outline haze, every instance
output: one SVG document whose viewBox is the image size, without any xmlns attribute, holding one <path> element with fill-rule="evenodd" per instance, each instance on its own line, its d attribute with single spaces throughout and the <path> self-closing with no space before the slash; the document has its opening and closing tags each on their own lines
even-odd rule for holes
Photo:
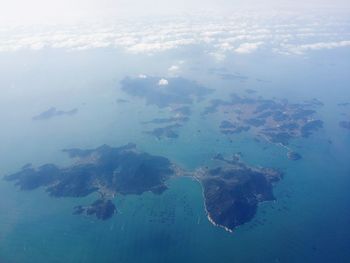
<svg viewBox="0 0 350 263">
<path fill-rule="evenodd" d="M 150 0 L 119 0 L 115 1 L 111 0 L 78 0 L 74 1 L 64 0 L 59 1 L 35 0 L 26 1 L 20 0 L 0 1 L 0 24 L 4 25 L 11 24 L 30 24 L 69 23 L 81 20 L 86 20 L 106 18 L 148 16 L 187 14 L 201 12 L 213 11 L 218 12 L 229 12 L 244 8 L 263 10 L 296 9 L 301 9 L 307 12 L 317 9 L 327 8 L 348 9 L 350 6 L 349 1 L 343 0 L 311 0 L 306 2 L 300 0 L 296 1 L 288 0 L 267 0 L 263 1 L 251 0 L 242 1 L 234 0 L 182 0 L 172 1 Z"/>
</svg>

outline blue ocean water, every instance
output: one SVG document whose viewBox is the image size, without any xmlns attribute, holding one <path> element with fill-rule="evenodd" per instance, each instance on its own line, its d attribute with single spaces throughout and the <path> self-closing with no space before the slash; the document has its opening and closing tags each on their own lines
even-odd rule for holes
<svg viewBox="0 0 350 263">
<path fill-rule="evenodd" d="M 188 178 L 175 178 L 168 182 L 169 190 L 158 196 L 148 193 L 138 196 L 117 196 L 115 202 L 119 213 L 107 222 L 72 215 L 72 207 L 79 204 L 89 204 L 96 196 L 81 199 L 61 198 L 49 198 L 43 189 L 29 192 L 19 190 L 10 183 L 0 180 L 0 262 L 225 262 L 347 262 L 350 257 L 350 230 L 348 226 L 350 219 L 350 165 L 349 161 L 350 133 L 337 125 L 347 109 L 338 107 L 337 103 L 350 100 L 348 51 L 328 51 L 298 58 L 267 54 L 252 55 L 247 58 L 234 57 L 219 65 L 205 56 L 191 58 L 187 50 L 152 56 L 129 55 L 113 50 L 105 49 L 67 53 L 59 50 L 46 50 L 38 52 L 21 52 L 1 55 L 0 63 L 2 95 L 0 99 L 0 119 L 3 124 L 0 133 L 0 158 L 1 175 L 16 171 L 28 162 L 38 165 L 50 162 L 66 166 L 71 161 L 59 150 L 73 147 L 90 148 L 105 144 L 116 146 L 134 141 L 141 150 L 167 157 L 189 170 L 207 164 L 215 153 L 231 154 L 242 151 L 244 161 L 251 165 L 280 168 L 285 174 L 284 179 L 275 186 L 276 202 L 262 203 L 254 220 L 240 227 L 232 234 L 212 225 L 206 218 L 200 184 Z M 226 138 L 217 129 L 220 120 L 218 116 L 201 117 L 201 112 L 207 101 L 194 104 L 191 120 L 182 127 L 178 140 L 158 140 L 144 133 L 141 122 L 167 113 L 154 106 L 147 106 L 140 99 L 124 104 L 115 103 L 118 98 L 129 99 L 119 88 L 119 81 L 127 75 L 147 74 L 157 76 L 167 76 L 167 69 L 177 58 L 187 60 L 181 76 L 195 80 L 216 91 L 211 97 L 224 97 L 232 92 L 243 93 L 246 88 L 256 89 L 263 97 L 287 98 L 295 102 L 315 98 L 324 102 L 325 106 L 319 109 L 318 117 L 325 121 L 325 127 L 310 138 L 293 141 L 292 145 L 304 158 L 296 163 L 287 159 L 285 149 L 265 142 L 258 143 L 247 133 Z M 63 109 L 79 108 L 76 116 L 63 116 L 40 122 L 32 121 L 31 117 L 53 106 Z M 246 81 L 220 79 L 208 69 L 220 67 L 249 76 Z"/>
</svg>

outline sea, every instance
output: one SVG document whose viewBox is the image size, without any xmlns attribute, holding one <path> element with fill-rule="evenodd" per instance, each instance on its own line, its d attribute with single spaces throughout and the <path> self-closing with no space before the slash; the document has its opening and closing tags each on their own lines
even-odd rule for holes
<svg viewBox="0 0 350 263">
<path fill-rule="evenodd" d="M 223 263 L 244 262 L 288 262 L 350 262 L 350 131 L 339 127 L 339 121 L 350 120 L 350 106 L 337 106 L 338 103 L 350 102 L 350 49 L 321 50 L 300 56 L 291 56 L 269 52 L 259 52 L 243 56 L 233 54 L 219 63 L 208 55 L 197 51 L 199 47 L 187 47 L 158 54 L 130 54 L 118 49 L 106 48 L 83 50 L 69 50 L 49 48 L 0 53 L 0 263 L 63 262 L 67 263 L 194 262 L 219 262 Z M 185 169 L 192 170 L 207 165 L 215 154 L 221 153 L 227 156 L 240 152 L 245 163 L 252 166 L 272 167 L 283 171 L 285 177 L 274 186 L 276 201 L 261 203 L 253 220 L 237 228 L 231 233 L 210 223 L 205 212 L 201 186 L 189 177 L 174 178 L 167 182 L 168 190 L 160 195 L 145 193 L 141 195 L 116 196 L 114 200 L 118 213 L 110 219 L 102 222 L 91 217 L 72 215 L 73 207 L 80 204 L 89 204 L 96 199 L 96 193 L 83 198 L 52 198 L 42 188 L 31 191 L 21 191 L 12 183 L 1 179 L 7 174 L 14 173 L 27 163 L 37 166 L 48 163 L 66 166 L 73 162 L 60 150 L 68 148 L 94 148 L 104 144 L 119 146 L 134 142 L 140 150 L 157 155 L 165 156 Z M 231 93 L 244 94 L 246 89 L 253 89 L 264 98 L 285 98 L 296 103 L 316 98 L 325 104 L 317 109 L 317 118 L 324 120 L 324 127 L 309 137 L 293 140 L 289 146 L 304 157 L 298 161 L 288 160 L 286 148 L 263 141 L 257 142 L 251 134 L 244 133 L 228 137 L 220 133 L 218 128 L 220 121 L 217 115 L 202 116 L 202 111 L 212 98 L 226 98 Z M 191 119 L 181 128 L 177 139 L 158 139 L 145 133 L 145 125 L 141 122 L 169 114 L 168 110 L 146 104 L 142 98 L 132 98 L 121 90 L 120 81 L 127 76 L 135 77 L 141 74 L 163 78 L 175 76 L 167 69 L 178 62 L 181 66 L 176 75 L 196 82 L 215 91 L 203 100 L 193 103 Z M 45 120 L 35 120 L 31 118 L 52 107 L 62 110 L 78 109 L 77 115 L 59 116 Z M 238 75 L 246 77 L 225 79 L 217 72 Z M 117 99 L 126 99 L 127 103 L 118 103 Z"/>
</svg>

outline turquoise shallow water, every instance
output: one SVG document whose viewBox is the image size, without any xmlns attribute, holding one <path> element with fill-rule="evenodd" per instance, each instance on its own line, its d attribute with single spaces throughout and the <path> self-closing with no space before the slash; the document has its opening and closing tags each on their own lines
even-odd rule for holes
<svg viewBox="0 0 350 263">
<path fill-rule="evenodd" d="M 123 105 L 114 103 L 117 97 L 126 97 L 117 88 L 118 80 L 127 74 L 138 74 L 148 61 L 150 74 L 163 74 L 148 58 L 144 58 L 136 68 L 126 69 L 113 61 L 111 55 L 120 55 L 105 51 L 97 54 L 72 54 L 59 63 L 71 63 L 70 67 L 63 69 L 38 58 L 39 54 L 30 54 L 26 59 L 31 66 L 30 70 L 20 67 L 21 57 L 7 57 L 17 62 L 1 80 L 1 85 L 7 89 L 1 100 L 1 121 L 6 124 L 0 133 L 2 174 L 15 171 L 28 161 L 36 165 L 51 162 L 64 165 L 70 161 L 58 150 L 71 147 L 90 148 L 104 143 L 116 146 L 132 141 L 141 149 L 154 154 L 164 155 L 187 169 L 193 169 L 207 163 L 214 154 L 220 152 L 228 155 L 240 151 L 248 164 L 280 168 L 285 174 L 284 179 L 276 185 L 275 192 L 278 201 L 262 203 L 254 220 L 240 227 L 232 234 L 210 224 L 205 215 L 200 184 L 188 178 L 176 178 L 168 182 L 169 190 L 159 196 L 148 193 L 138 196 L 117 196 L 115 200 L 119 214 L 104 223 L 87 217 L 72 216 L 72 208 L 78 204 L 89 204 L 95 196 L 79 199 L 62 198 L 56 199 L 48 197 L 44 191 L 21 192 L 12 185 L 0 180 L 0 262 L 218 262 L 347 262 L 350 257 L 350 231 L 348 225 L 350 221 L 350 165 L 349 160 L 350 134 L 336 126 L 343 110 L 333 105 L 350 97 L 344 83 L 349 79 L 342 70 L 345 62 L 339 61 L 339 71 L 327 75 L 323 74 L 328 68 L 318 68 L 308 72 L 311 77 L 305 78 L 300 67 L 311 68 L 308 61 L 290 61 L 294 78 L 286 78 L 283 92 L 277 88 L 286 72 L 281 71 L 279 78 L 266 74 L 271 80 L 270 84 L 224 82 L 208 76 L 202 78 L 211 87 L 218 86 L 217 96 L 235 91 L 240 92 L 248 86 L 258 89 L 264 96 L 285 95 L 291 99 L 318 97 L 327 104 L 319 113 L 325 124 L 325 128 L 308 139 L 295 141 L 292 145 L 303 155 L 303 159 L 297 162 L 288 161 L 285 149 L 262 142 L 257 144 L 247 133 L 232 137 L 232 141 L 218 133 L 216 124 L 219 120 L 214 115 L 202 120 L 200 113 L 204 102 L 195 107 L 191 121 L 182 128 L 178 140 L 157 140 L 142 133 L 141 121 L 159 113 L 157 108 L 145 105 L 138 101 Z M 31 121 L 32 116 L 53 105 L 63 109 L 78 107 L 79 112 L 77 116 L 58 118 L 38 123 Z M 52 74 L 44 78 L 42 74 L 58 69 L 66 78 L 60 80 Z M 264 75 L 264 70 L 253 68 L 243 68 L 246 74 Z M 296 83 L 309 83 L 309 96 L 303 88 L 295 90 Z M 201 80 L 201 73 L 190 71 L 183 74 Z M 338 91 L 330 94 L 327 89 L 330 82 Z M 22 71 L 22 78 L 14 79 L 17 71 Z M 284 64 L 276 59 L 270 67 Z M 88 63 L 79 68 L 83 56 Z M 126 60 L 131 66 L 135 62 L 131 58 Z M 72 70 L 85 73 L 73 75 Z M 60 54 L 45 54 L 54 57 Z M 50 91 L 44 89 L 50 85 Z M 237 65 L 226 65 L 233 68 Z"/>
</svg>

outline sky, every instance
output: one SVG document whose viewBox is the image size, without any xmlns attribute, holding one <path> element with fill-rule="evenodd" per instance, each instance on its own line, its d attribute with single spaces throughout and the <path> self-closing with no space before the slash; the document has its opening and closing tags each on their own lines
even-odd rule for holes
<svg viewBox="0 0 350 263">
<path fill-rule="evenodd" d="M 228 12 L 243 8 L 272 10 L 270 9 L 287 9 L 294 8 L 301 9 L 305 11 L 321 8 L 333 8 L 346 9 L 350 8 L 350 1 L 346 0 L 246 0 L 242 1 L 236 0 L 136 0 L 0 0 L 0 25 L 9 24 L 30 24 L 67 23 L 82 20 L 123 17 L 151 16 L 185 14 L 210 11 L 223 12 Z"/>
</svg>

